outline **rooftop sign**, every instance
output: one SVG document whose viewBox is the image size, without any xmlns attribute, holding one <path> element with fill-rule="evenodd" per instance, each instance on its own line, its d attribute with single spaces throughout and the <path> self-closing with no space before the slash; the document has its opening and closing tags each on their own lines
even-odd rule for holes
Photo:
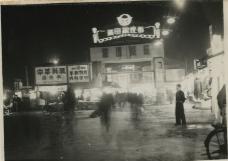
<svg viewBox="0 0 228 161">
<path fill-rule="evenodd" d="M 133 17 L 132 17 L 128 14 L 123 14 L 116 18 L 120 26 L 115 28 L 102 30 L 98 30 L 96 27 L 92 28 L 93 37 L 93 41 L 95 44 L 98 43 L 104 43 L 104 42 L 120 38 L 125 37 L 145 38 L 148 39 L 160 38 L 160 24 L 161 23 L 157 22 L 152 26 L 140 26 L 130 25 L 132 22 Z"/>
<path fill-rule="evenodd" d="M 126 26 L 130 25 L 130 24 L 132 21 L 133 16 L 132 18 L 129 14 L 123 14 L 118 17 L 117 18 L 118 23 L 122 26 Z"/>
</svg>

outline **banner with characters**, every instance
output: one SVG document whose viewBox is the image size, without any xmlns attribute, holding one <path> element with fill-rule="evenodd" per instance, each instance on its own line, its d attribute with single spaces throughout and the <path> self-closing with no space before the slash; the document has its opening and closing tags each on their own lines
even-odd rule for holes
<svg viewBox="0 0 228 161">
<path fill-rule="evenodd" d="M 93 40 L 94 43 L 103 43 L 111 40 L 118 39 L 124 37 L 129 37 L 140 38 L 151 39 L 160 38 L 160 33 L 161 31 L 159 22 L 157 22 L 153 25 L 149 26 L 139 26 L 131 25 L 131 24 L 133 17 L 132 17 L 128 14 L 123 14 L 116 18 L 120 26 L 115 28 L 108 29 L 102 30 L 98 29 L 95 27 L 92 28 Z"/>
<path fill-rule="evenodd" d="M 36 67 L 35 70 L 35 75 L 36 85 L 40 85 L 55 84 L 63 84 L 67 83 L 67 73 L 66 66 L 54 66 L 52 67 Z"/>
<path fill-rule="evenodd" d="M 82 82 L 89 82 L 89 66 L 87 65 L 69 65 L 68 68 L 68 77 L 69 83 Z"/>
</svg>

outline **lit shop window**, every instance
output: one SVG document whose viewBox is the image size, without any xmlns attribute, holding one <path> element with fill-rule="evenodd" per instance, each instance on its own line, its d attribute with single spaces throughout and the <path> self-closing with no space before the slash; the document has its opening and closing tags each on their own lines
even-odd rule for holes
<svg viewBox="0 0 228 161">
<path fill-rule="evenodd" d="M 121 47 L 117 47 L 116 50 L 116 57 L 121 57 L 122 55 L 122 48 Z"/>
<path fill-rule="evenodd" d="M 136 46 L 129 46 L 129 50 L 130 56 L 136 56 Z"/>
<path fill-rule="evenodd" d="M 107 58 L 108 56 L 108 48 L 102 48 L 102 56 L 103 58 Z"/>
<path fill-rule="evenodd" d="M 144 45 L 144 55 L 150 55 L 149 45 Z"/>
</svg>

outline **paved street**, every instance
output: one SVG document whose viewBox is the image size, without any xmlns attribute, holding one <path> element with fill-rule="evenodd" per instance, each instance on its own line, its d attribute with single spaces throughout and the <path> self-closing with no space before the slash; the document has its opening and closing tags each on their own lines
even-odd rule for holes
<svg viewBox="0 0 228 161">
<path fill-rule="evenodd" d="M 207 134 L 213 129 L 210 125 L 212 118 L 210 110 L 202 110 L 192 109 L 190 105 L 186 105 L 186 116 L 188 125 L 187 128 L 177 127 L 174 126 L 175 121 L 174 114 L 174 105 L 165 105 L 163 106 L 146 106 L 140 121 L 136 121 L 132 120 L 130 111 L 127 106 L 123 111 L 113 111 L 111 115 L 111 123 L 109 132 L 101 124 L 99 118 L 89 118 L 91 111 L 78 111 L 73 114 L 51 113 L 51 114 L 39 112 L 27 113 L 23 113 L 5 117 L 5 141 L 6 159 L 11 160 L 38 159 L 36 160 L 46 159 L 63 160 L 86 161 L 150 161 L 154 160 L 159 161 L 168 161 L 202 159 L 207 159 L 203 142 Z"/>
</svg>

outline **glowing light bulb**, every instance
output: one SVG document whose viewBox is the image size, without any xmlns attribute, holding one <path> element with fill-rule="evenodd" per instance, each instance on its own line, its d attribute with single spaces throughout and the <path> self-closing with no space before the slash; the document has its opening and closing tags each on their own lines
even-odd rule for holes
<svg viewBox="0 0 228 161">
<path fill-rule="evenodd" d="M 174 24 L 175 22 L 176 21 L 174 17 L 170 17 L 167 19 L 167 23 L 170 24 Z"/>
<path fill-rule="evenodd" d="M 186 0 L 174 0 L 175 3 L 178 8 L 181 9 L 184 7 L 185 3 Z"/>
<path fill-rule="evenodd" d="M 169 35 L 169 31 L 167 30 L 163 30 L 162 33 L 163 36 L 165 36 Z"/>
<path fill-rule="evenodd" d="M 53 62 L 53 64 L 56 64 L 54 65 L 58 64 L 58 60 L 56 59 L 54 59 Z"/>
</svg>

